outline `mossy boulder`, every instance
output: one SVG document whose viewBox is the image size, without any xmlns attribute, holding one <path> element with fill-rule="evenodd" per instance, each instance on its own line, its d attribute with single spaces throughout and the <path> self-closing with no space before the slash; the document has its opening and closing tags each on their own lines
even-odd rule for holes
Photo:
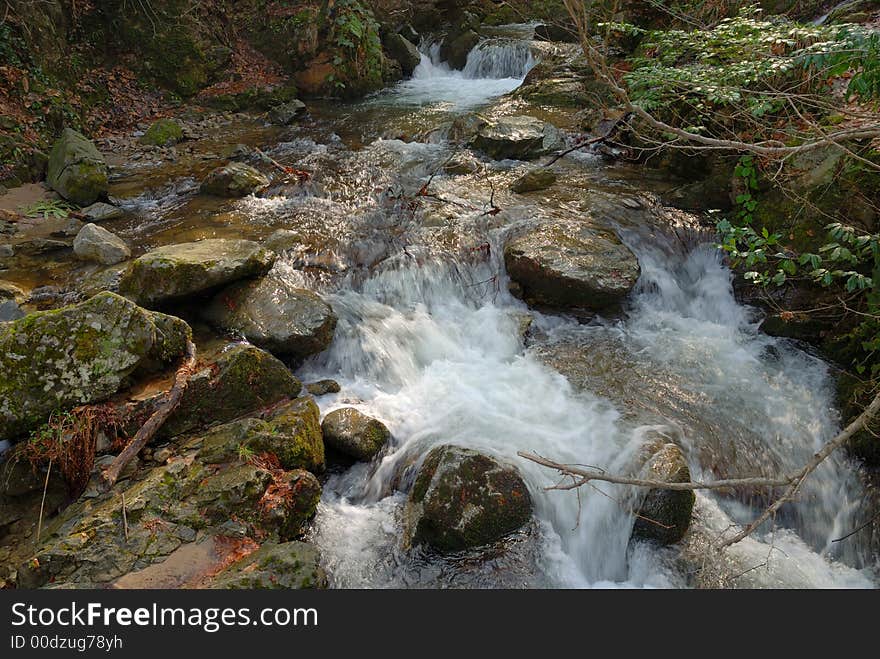
<svg viewBox="0 0 880 659">
<path fill-rule="evenodd" d="M 265 524 L 277 524 L 279 536 L 282 540 L 292 540 L 302 536 L 309 522 L 315 515 L 322 492 L 321 484 L 315 475 L 305 470 L 292 470 L 276 481 L 264 498 L 262 507 Z"/>
<path fill-rule="evenodd" d="M 632 538 L 651 541 L 664 545 L 674 544 L 683 538 L 690 525 L 695 496 L 693 491 L 678 491 L 662 489 L 649 489 L 645 495 L 638 510 L 632 532 Z M 676 444 L 657 439 L 645 444 L 640 450 L 639 460 L 644 460 L 643 465 L 638 474 L 638 478 L 673 483 L 683 483 L 691 480 L 688 466 L 684 454 Z"/>
<path fill-rule="evenodd" d="M 142 145 L 159 146 L 171 146 L 183 140 L 183 129 L 177 121 L 167 118 L 156 120 L 149 128 L 138 140 Z"/>
<path fill-rule="evenodd" d="M 349 407 L 335 410 L 326 415 L 321 425 L 324 441 L 327 446 L 337 452 L 353 459 L 363 461 L 369 461 L 378 454 L 391 438 L 391 433 L 383 423 L 362 413 L 357 409 Z"/>
<path fill-rule="evenodd" d="M 233 460 L 244 452 L 255 454 L 270 453 L 277 457 L 282 467 L 286 469 L 302 469 L 319 473 L 324 470 L 324 445 L 321 431 L 318 408 L 312 400 L 307 398 L 298 398 L 274 410 L 270 417 L 265 419 L 251 417 L 237 420 L 216 427 L 196 441 L 200 447 L 198 457 L 207 464 L 215 464 Z"/>
<path fill-rule="evenodd" d="M 538 169 L 530 170 L 512 182 L 510 187 L 511 191 L 521 194 L 531 192 L 544 190 L 550 187 L 555 183 L 557 178 L 556 174 L 547 169 Z"/>
<path fill-rule="evenodd" d="M 531 519 L 532 503 L 528 490 L 517 470 L 475 451 L 455 446 L 440 446 L 430 451 L 419 471 L 408 501 L 406 515 L 408 534 L 413 544 L 426 544 L 442 552 L 452 552 L 488 544 L 524 526 Z"/>
<path fill-rule="evenodd" d="M 508 274 L 521 288 L 523 298 L 531 304 L 554 308 L 579 309 L 596 312 L 615 307 L 634 288 L 640 273 L 639 264 L 634 254 L 610 231 L 601 228 L 591 222 L 577 218 L 555 218 L 544 221 L 536 228 L 510 241 L 504 249 L 504 259 Z"/>
<path fill-rule="evenodd" d="M 280 544 L 267 544 L 231 566 L 220 574 L 213 580 L 212 587 L 219 589 L 311 589 L 327 587 L 327 576 L 320 565 L 320 556 L 316 546 L 303 542 L 289 542 Z"/>
<path fill-rule="evenodd" d="M 47 179 L 48 185 L 66 199 L 80 206 L 90 205 L 107 192 L 109 170 L 105 160 L 93 143 L 84 136 L 71 128 L 66 128 L 53 146 L 49 156 Z"/>
<path fill-rule="evenodd" d="M 335 380 L 329 379 L 326 379 L 306 384 L 306 389 L 308 393 L 314 396 L 320 396 L 339 392 L 341 388 L 339 384 Z"/>
<path fill-rule="evenodd" d="M 38 426 L 54 411 L 105 399 L 117 391 L 132 372 L 149 358 L 157 342 L 157 326 L 151 313 L 120 296 L 107 292 L 98 295 L 83 303 L 50 311 L 36 312 L 18 320 L 0 325 L 0 437 L 14 437 Z"/>
<path fill-rule="evenodd" d="M 204 317 L 209 323 L 221 329 L 235 331 L 253 343 L 275 354 L 299 361 L 326 349 L 332 341 L 337 319 L 330 306 L 319 296 L 309 290 L 295 287 L 283 279 L 271 275 L 258 280 L 237 283 L 217 294 L 204 311 Z"/>
<path fill-rule="evenodd" d="M 394 33 L 386 36 L 382 42 L 390 56 L 398 62 L 401 66 L 402 73 L 406 76 L 411 76 L 416 67 L 421 63 L 421 54 L 416 46 L 404 36 L 398 33 Z"/>
<path fill-rule="evenodd" d="M 275 254 L 262 248 L 256 242 L 244 240 L 209 239 L 201 241 L 165 246 L 148 252 L 134 261 L 120 280 L 119 288 L 121 293 L 145 305 L 150 306 L 196 294 L 205 293 L 240 279 L 262 275 L 269 271 L 275 259 Z"/>
<path fill-rule="evenodd" d="M 453 68 L 462 70 L 467 62 L 468 55 L 473 48 L 479 43 L 480 39 L 479 35 L 472 29 L 467 29 L 458 34 L 454 34 L 444 40 L 440 50 L 440 56 Z"/>
<path fill-rule="evenodd" d="M 530 160 L 545 155 L 561 148 L 564 144 L 562 136 L 558 129 L 550 124 L 530 116 L 510 116 L 487 121 L 479 130 L 471 143 L 474 148 L 497 160 L 504 159 Z"/>
<path fill-rule="evenodd" d="M 233 162 L 224 166 L 218 167 L 210 172 L 200 186 L 200 192 L 207 194 L 223 197 L 243 197 L 265 189 L 269 184 L 269 179 L 255 168 L 243 163 Z"/>
</svg>

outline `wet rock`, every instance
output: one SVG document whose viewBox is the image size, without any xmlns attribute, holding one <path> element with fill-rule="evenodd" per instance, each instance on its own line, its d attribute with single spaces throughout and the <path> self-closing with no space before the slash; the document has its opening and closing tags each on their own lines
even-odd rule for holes
<svg viewBox="0 0 880 659">
<path fill-rule="evenodd" d="M 76 290 L 86 296 L 90 297 L 105 291 L 118 292 L 121 278 L 128 268 L 128 264 L 124 262 L 100 269 L 86 276 L 82 281 L 77 284 Z"/>
<path fill-rule="evenodd" d="M 530 160 L 557 150 L 563 146 L 563 140 L 559 131 L 552 125 L 530 116 L 511 116 L 489 121 L 480 129 L 472 143 L 475 148 L 495 159 L 507 159 Z"/>
<path fill-rule="evenodd" d="M 280 254 L 289 250 L 301 247 L 304 243 L 302 233 L 287 229 L 279 229 L 270 234 L 263 242 L 264 247 L 277 253 Z"/>
<path fill-rule="evenodd" d="M 315 515 L 322 492 L 322 486 L 316 477 L 307 470 L 294 470 L 285 474 L 271 486 L 261 503 L 265 525 L 277 526 L 281 540 L 292 540 L 301 536 L 306 529 L 308 523 Z"/>
<path fill-rule="evenodd" d="M 362 413 L 354 408 L 341 408 L 328 413 L 321 424 L 325 445 L 346 456 L 362 461 L 370 461 L 385 445 L 391 438 L 391 433 L 383 423 Z"/>
<path fill-rule="evenodd" d="M 689 527 L 695 499 L 694 491 L 678 491 L 659 489 L 649 489 L 638 510 L 639 517 L 635 519 L 632 534 L 633 538 L 653 541 L 663 545 L 673 544 L 682 540 Z M 684 454 L 676 444 L 664 442 L 662 438 L 649 442 L 642 447 L 640 457 L 644 462 L 637 478 L 674 483 L 690 482 L 690 473 Z"/>
<path fill-rule="evenodd" d="M 510 190 L 519 194 L 543 190 L 552 186 L 556 181 L 557 177 L 552 171 L 542 168 L 529 171 L 518 178 L 510 185 Z"/>
<path fill-rule="evenodd" d="M 340 385 L 335 381 L 331 379 L 326 379 L 311 383 L 305 385 L 308 393 L 314 396 L 320 396 L 332 393 L 338 393 L 340 390 Z"/>
<path fill-rule="evenodd" d="M 149 128 L 138 140 L 142 145 L 159 146 L 170 146 L 182 141 L 184 137 L 181 125 L 173 119 L 164 118 L 156 121 Z"/>
<path fill-rule="evenodd" d="M 0 326 L 0 436 L 12 437 L 37 427 L 51 412 L 104 399 L 117 391 L 128 376 L 149 357 L 156 341 L 156 324 L 150 313 L 126 299 L 112 293 L 102 293 L 83 303 L 52 311 L 36 312 L 18 320 Z"/>
<path fill-rule="evenodd" d="M 107 192 L 109 171 L 105 160 L 93 143 L 81 134 L 69 128 L 65 128 L 60 137 L 55 143 L 50 153 L 48 166 L 47 181 L 48 185 L 66 199 L 81 206 L 90 205 Z"/>
<path fill-rule="evenodd" d="M 591 311 L 601 311 L 619 304 L 635 285 L 641 272 L 635 255 L 611 232 L 601 229 L 588 222 L 571 219 L 554 219 L 507 243 L 503 253 L 509 277 L 521 287 L 524 299 L 531 304 Z"/>
<path fill-rule="evenodd" d="M 26 298 L 26 294 L 20 287 L 13 283 L 5 280 L 0 280 L 0 300 L 12 300 L 22 302 Z"/>
<path fill-rule="evenodd" d="M 478 34 L 473 29 L 468 29 L 460 34 L 451 36 L 448 41 L 444 40 L 440 53 L 441 58 L 448 62 L 451 67 L 457 69 L 463 69 L 467 61 L 468 54 L 476 46 L 480 39 Z"/>
<path fill-rule="evenodd" d="M 531 497 L 516 468 L 503 465 L 491 458 L 472 450 L 454 446 L 443 446 L 432 449 L 420 469 L 407 504 L 406 521 L 412 544 L 427 544 L 443 552 L 453 552 L 490 543 L 520 528 L 530 520 L 532 511 Z"/>
<path fill-rule="evenodd" d="M 75 255 L 81 260 L 98 262 L 104 265 L 112 265 L 127 260 L 131 255 L 130 250 L 123 240 L 111 232 L 93 223 L 89 223 L 83 226 L 74 239 L 73 246 Z"/>
<path fill-rule="evenodd" d="M 218 575 L 213 582 L 212 587 L 220 589 L 300 589 L 323 588 L 327 587 L 327 577 L 320 565 L 318 549 L 313 545 L 301 542 L 290 542 L 276 545 L 267 544 Z"/>
<path fill-rule="evenodd" d="M 284 404 L 267 419 L 245 418 L 218 426 L 195 441 L 199 448 L 199 459 L 211 465 L 234 460 L 245 451 L 253 454 L 270 453 L 277 457 L 282 467 L 286 469 L 305 469 L 319 474 L 325 468 L 324 447 L 317 405 L 309 399 L 299 398 Z"/>
<path fill-rule="evenodd" d="M 253 167 L 242 163 L 234 162 L 217 168 L 210 172 L 202 183 L 200 189 L 202 193 L 223 197 L 243 197 L 257 192 L 267 187 L 270 182 L 268 178 Z"/>
<path fill-rule="evenodd" d="M 268 118 L 272 123 L 280 125 L 289 125 L 301 114 L 306 110 L 305 104 L 297 99 L 274 107 L 268 112 Z"/>
<path fill-rule="evenodd" d="M 448 175 L 455 176 L 472 174 L 479 169 L 479 165 L 475 159 L 464 156 L 458 156 L 450 160 L 443 165 L 443 171 Z"/>
<path fill-rule="evenodd" d="M 216 327 L 237 332 L 254 344 L 268 350 L 274 354 L 301 360 L 326 349 L 332 340 L 337 320 L 331 308 L 316 294 L 306 289 L 297 288 L 280 278 L 269 276 L 259 280 L 238 283 L 218 293 L 204 311 L 204 318 Z"/>
<path fill-rule="evenodd" d="M 269 271 L 275 259 L 274 253 L 264 250 L 258 243 L 245 240 L 208 239 L 203 241 L 173 245 L 158 248 L 136 259 L 120 280 L 120 292 L 148 306 L 199 293 L 203 293 L 240 279 L 262 275 Z"/>
<path fill-rule="evenodd" d="M 80 213 L 86 217 L 89 221 L 97 223 L 120 218 L 125 214 L 123 210 L 115 206 L 101 202 L 97 202 L 82 209 Z"/>
<path fill-rule="evenodd" d="M 0 302 L 0 322 L 6 322 L 19 319 L 25 316 L 25 314 L 21 309 L 15 300 L 5 300 Z"/>
<path fill-rule="evenodd" d="M 386 39 L 384 45 L 391 57 L 400 63 L 402 72 L 406 76 L 411 76 L 414 70 L 419 64 L 421 60 L 421 54 L 418 49 L 411 41 L 401 34 L 390 34 Z"/>
</svg>

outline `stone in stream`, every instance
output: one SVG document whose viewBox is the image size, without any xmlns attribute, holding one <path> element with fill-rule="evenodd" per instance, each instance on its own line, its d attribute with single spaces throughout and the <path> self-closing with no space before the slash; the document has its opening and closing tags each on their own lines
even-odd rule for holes
<svg viewBox="0 0 880 659">
<path fill-rule="evenodd" d="M 77 234 L 73 243 L 73 249 L 76 256 L 81 260 L 92 261 L 106 265 L 113 265 L 126 260 L 131 256 L 130 250 L 123 240 L 111 232 L 93 223 L 84 225 Z"/>
<path fill-rule="evenodd" d="M 64 198 L 81 206 L 90 205 L 107 192 L 109 170 L 104 158 L 91 141 L 81 134 L 66 127 L 50 152 L 47 176 L 47 184 Z"/>
<path fill-rule="evenodd" d="M 408 39 L 404 36 L 398 33 L 394 33 L 387 36 L 383 44 L 391 57 L 400 63 L 402 72 L 406 76 L 410 76 L 421 61 L 421 54 L 416 46 Z"/>
<path fill-rule="evenodd" d="M 182 141 L 184 137 L 182 128 L 178 122 L 172 119 L 166 118 L 155 121 L 149 128 L 138 140 L 142 145 L 157 146 L 170 146 Z"/>
<path fill-rule="evenodd" d="M 326 415 L 321 425 L 325 444 L 330 448 L 344 455 L 359 461 L 369 461 L 378 454 L 391 438 L 391 433 L 383 423 L 362 413 L 357 409 L 348 407 L 335 410 Z"/>
<path fill-rule="evenodd" d="M 413 545 L 426 544 L 443 552 L 452 552 L 488 544 L 522 527 L 531 519 L 532 503 L 528 490 L 517 469 L 473 450 L 451 445 L 445 445 L 431 449 L 420 468 L 408 500 L 405 516 L 408 537 Z"/>
<path fill-rule="evenodd" d="M 276 258 L 274 253 L 264 249 L 256 242 L 245 240 L 209 239 L 202 241 L 165 246 L 153 250 L 134 260 L 119 282 L 120 292 L 141 304 L 150 306 L 209 291 L 241 279 L 263 275 L 270 269 Z"/>
<path fill-rule="evenodd" d="M 471 143 L 474 148 L 497 160 L 507 159 L 530 160 L 560 149 L 564 144 L 562 136 L 558 129 L 552 125 L 530 116 L 510 116 L 487 121 L 479 130 Z"/>
<path fill-rule="evenodd" d="M 544 190 L 550 187 L 556 182 L 557 176 L 550 170 L 539 168 L 527 172 L 512 182 L 510 188 L 514 193 L 525 193 Z"/>
<path fill-rule="evenodd" d="M 602 229 L 590 222 L 573 218 L 553 218 L 545 221 L 538 227 L 511 241 L 505 246 L 504 259 L 508 274 L 521 289 L 523 298 L 531 304 L 568 309 L 581 309 L 593 312 L 603 311 L 619 304 L 635 285 L 640 273 L 638 261 L 633 253 L 610 231 Z"/>
<path fill-rule="evenodd" d="M 301 114 L 307 109 L 304 103 L 296 99 L 289 102 L 275 106 L 268 112 L 268 118 L 272 123 L 280 125 L 289 125 Z"/>
<path fill-rule="evenodd" d="M 320 396 L 332 393 L 338 393 L 340 390 L 340 385 L 335 380 L 329 379 L 326 379 L 306 384 L 306 389 L 308 393 L 314 396 Z"/>
<path fill-rule="evenodd" d="M 253 167 L 243 163 L 233 162 L 226 165 L 212 170 L 201 184 L 200 189 L 202 193 L 223 197 L 242 197 L 250 195 L 262 190 L 268 186 L 270 182 L 266 176 Z"/>
<path fill-rule="evenodd" d="M 306 289 L 298 288 L 279 278 L 270 275 L 259 280 L 236 283 L 217 294 L 203 312 L 205 319 L 216 327 L 237 332 L 254 344 L 280 356 L 290 357 L 298 361 L 325 350 L 332 340 L 337 320 L 330 306 L 318 295 Z"/>
<path fill-rule="evenodd" d="M 653 541 L 663 545 L 675 544 L 683 538 L 690 525 L 695 496 L 694 491 L 677 491 L 661 489 L 650 489 L 646 493 L 638 511 L 632 531 L 632 538 Z M 660 438 L 645 443 L 640 450 L 639 460 L 643 462 L 637 477 L 641 479 L 677 483 L 689 482 L 691 478 L 686 459 L 682 451 L 677 445 Z"/>
<path fill-rule="evenodd" d="M 102 202 L 97 202 L 81 209 L 80 214 L 84 216 L 90 221 L 96 223 L 117 219 L 124 216 L 124 211 L 116 206 Z"/>
<path fill-rule="evenodd" d="M 441 58 L 448 62 L 451 67 L 455 69 L 463 69 L 467 61 L 468 55 L 472 49 L 476 46 L 480 39 L 478 34 L 473 29 L 468 29 L 457 35 L 452 35 L 444 41 L 441 46 L 440 53 Z"/>
<path fill-rule="evenodd" d="M 159 331 L 154 314 L 113 293 L 102 293 L 85 302 L 55 310 L 36 312 L 0 326 L 0 437 L 14 437 L 35 428 L 53 412 L 105 399 L 117 391 L 135 369 L 155 358 L 174 358 L 173 342 L 167 343 L 168 350 L 157 353 Z M 178 341 L 178 348 L 186 341 Z"/>
</svg>

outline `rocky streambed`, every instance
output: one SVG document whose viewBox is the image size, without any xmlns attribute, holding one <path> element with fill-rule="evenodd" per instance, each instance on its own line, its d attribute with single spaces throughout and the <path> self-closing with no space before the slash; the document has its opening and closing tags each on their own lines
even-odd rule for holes
<svg viewBox="0 0 880 659">
<path fill-rule="evenodd" d="M 96 144 L 68 130 L 52 150 L 47 188 L 29 191 L 43 210 L 27 218 L 18 204 L 3 214 L 0 259 L 0 432 L 5 452 L 0 471 L 0 577 L 8 587 L 169 587 L 282 588 L 340 586 L 871 586 L 876 550 L 871 537 L 831 543 L 872 512 L 856 469 L 843 455 L 830 461 L 776 524 L 717 557 L 711 545 L 730 527 L 749 521 L 768 501 L 768 491 L 698 494 L 608 486 L 586 492 L 545 492 L 554 474 L 516 456 L 519 451 L 665 481 L 778 473 L 800 464 L 839 427 L 829 367 L 796 344 L 760 333 L 757 313 L 735 302 L 729 273 L 713 249 L 702 217 L 666 206 L 683 182 L 665 174 L 604 162 L 599 154 L 576 152 L 547 168 L 541 160 L 569 143 L 583 119 L 571 105 L 583 86 L 574 45 L 529 41 L 530 32 L 517 27 L 465 45 L 456 69 L 442 61 L 441 48 L 424 48 L 407 81 L 358 103 L 287 103 L 263 115 L 182 113 L 179 118 Z M 147 447 L 108 491 L 99 474 L 162 403 L 191 340 L 198 356 L 180 402 Z"/>
</svg>

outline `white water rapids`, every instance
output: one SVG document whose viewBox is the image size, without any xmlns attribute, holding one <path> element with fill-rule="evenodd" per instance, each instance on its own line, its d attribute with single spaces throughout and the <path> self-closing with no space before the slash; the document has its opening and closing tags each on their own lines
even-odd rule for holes
<svg viewBox="0 0 880 659">
<path fill-rule="evenodd" d="M 766 529 L 717 557 L 708 545 L 733 525 L 750 521 L 761 508 L 710 494 L 698 494 L 692 531 L 682 550 L 628 543 L 633 521 L 625 490 L 611 486 L 579 493 L 542 491 L 555 482 L 552 472 L 515 456 L 518 450 L 531 451 L 561 462 L 595 465 L 620 472 L 647 432 L 658 429 L 675 434 L 687 454 L 693 478 L 713 479 L 699 457 L 706 451 L 729 455 L 735 469 L 767 467 L 787 471 L 799 466 L 838 429 L 831 378 L 827 365 L 788 343 L 759 333 L 748 309 L 735 302 L 729 273 L 705 238 L 683 248 L 668 237 L 624 229 L 622 237 L 638 256 L 643 274 L 622 318 L 583 325 L 564 317 L 533 314 L 533 340 L 526 345 L 520 326 L 529 309 L 508 293 L 502 258 L 505 228 L 487 230 L 491 258 L 466 262 L 418 243 L 396 252 L 366 274 L 362 270 L 323 292 L 340 319 L 331 349 L 303 366 L 302 379 L 335 378 L 343 391 L 319 398 L 322 412 L 350 405 L 384 421 L 395 437 L 389 450 L 374 464 L 360 464 L 329 477 L 310 539 L 319 545 L 334 587 L 452 586 L 665 587 L 715 584 L 764 587 L 871 587 L 873 578 L 859 545 L 831 542 L 857 525 L 861 487 L 851 465 L 840 455 L 815 472 L 799 503 Z M 402 548 L 402 510 L 415 469 L 431 446 L 449 443 L 474 448 L 516 465 L 526 480 L 534 503 L 536 523 L 490 552 L 447 557 Z M 484 42 L 472 52 L 464 71 L 453 71 L 437 60 L 437 47 L 424 56 L 412 79 L 387 92 L 382 100 L 407 106 L 443 103 L 458 110 L 474 107 L 515 88 L 533 63 L 526 47 Z M 666 423 L 657 424 L 657 415 L 633 413 L 615 399 L 577 386 L 541 359 L 542 348 L 575 344 L 584 361 L 609 365 L 610 377 L 631 367 L 634 380 L 624 385 L 653 411 L 662 410 Z M 413 162 L 422 163 L 435 146 L 379 141 L 367 149 L 395 150 L 399 171 L 413 176 Z M 462 213 L 459 223 L 478 225 L 480 213 Z"/>
</svg>

